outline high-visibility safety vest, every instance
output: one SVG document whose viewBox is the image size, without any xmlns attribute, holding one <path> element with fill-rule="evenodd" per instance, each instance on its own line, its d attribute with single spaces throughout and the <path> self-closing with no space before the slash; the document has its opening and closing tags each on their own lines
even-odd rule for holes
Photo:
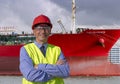
<svg viewBox="0 0 120 84">
<path fill-rule="evenodd" d="M 59 47 L 57 46 L 53 46 L 55 45 L 48 44 L 46 52 L 46 56 L 44 58 L 44 56 L 40 50 L 34 43 L 31 43 L 24 46 L 24 47 L 26 50 L 28 54 L 32 60 L 35 65 L 38 64 L 42 63 L 43 64 L 55 64 L 57 61 L 61 51 Z M 59 77 L 56 77 L 46 82 L 33 82 L 29 81 L 24 78 L 23 79 L 22 83 L 25 84 L 64 84 L 64 83 L 63 79 Z"/>
</svg>

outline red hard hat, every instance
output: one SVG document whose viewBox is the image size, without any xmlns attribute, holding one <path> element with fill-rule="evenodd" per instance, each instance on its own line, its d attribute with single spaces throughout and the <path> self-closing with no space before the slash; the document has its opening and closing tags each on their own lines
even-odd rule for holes
<svg viewBox="0 0 120 84">
<path fill-rule="evenodd" d="M 43 24 L 44 23 L 50 25 L 52 29 L 52 24 L 50 20 L 47 16 L 43 15 L 40 15 L 36 17 L 33 22 L 32 29 L 34 29 L 34 26 L 38 24 Z"/>
</svg>

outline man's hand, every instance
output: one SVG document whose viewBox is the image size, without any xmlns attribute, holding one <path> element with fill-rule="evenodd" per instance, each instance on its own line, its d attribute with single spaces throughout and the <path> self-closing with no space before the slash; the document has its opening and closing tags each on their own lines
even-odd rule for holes
<svg viewBox="0 0 120 84">
<path fill-rule="evenodd" d="M 59 59 L 61 60 L 58 60 L 56 64 L 59 65 L 61 65 L 65 63 L 67 61 L 65 60 Z"/>
<path fill-rule="evenodd" d="M 38 65 L 34 65 L 34 68 L 37 69 L 38 69 Z"/>
</svg>

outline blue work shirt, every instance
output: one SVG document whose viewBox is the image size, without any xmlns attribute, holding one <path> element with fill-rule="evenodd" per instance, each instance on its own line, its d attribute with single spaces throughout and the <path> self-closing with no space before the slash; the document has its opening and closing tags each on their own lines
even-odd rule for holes
<svg viewBox="0 0 120 84">
<path fill-rule="evenodd" d="M 45 82 L 55 77 L 60 77 L 64 78 L 69 76 L 69 71 L 70 71 L 68 63 L 66 62 L 65 63 L 60 65 L 44 64 L 40 64 L 38 65 L 38 69 L 34 68 L 33 62 L 31 58 L 29 56 L 24 47 L 23 46 L 20 50 L 20 65 L 19 67 L 21 72 L 26 79 L 30 81 L 37 82 Z M 61 52 L 59 57 L 58 60 L 59 60 L 61 59 L 67 61 L 66 60 L 64 56 L 62 52 Z M 37 47 L 40 48 L 42 45 L 38 43 L 36 41 L 34 42 Z M 44 44 L 45 48 L 46 51 L 47 47 L 47 44 L 48 43 Z"/>
</svg>

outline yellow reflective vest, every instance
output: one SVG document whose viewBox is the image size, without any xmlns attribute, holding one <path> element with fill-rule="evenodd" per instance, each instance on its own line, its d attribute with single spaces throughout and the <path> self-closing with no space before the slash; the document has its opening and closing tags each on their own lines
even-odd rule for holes
<svg viewBox="0 0 120 84">
<path fill-rule="evenodd" d="M 55 64 L 57 61 L 61 51 L 60 48 L 60 47 L 49 44 L 48 44 L 46 52 L 46 56 L 44 57 L 42 53 L 38 47 L 33 43 L 31 43 L 24 46 L 24 47 L 26 50 L 28 54 L 32 60 L 34 64 L 35 65 L 43 63 L 41 64 L 47 64 L 45 63 L 50 64 Z M 54 77 L 54 78 L 46 82 L 33 82 L 29 81 L 24 78 L 23 79 L 22 83 L 25 84 L 64 84 L 64 83 L 63 79 L 58 77 Z"/>
</svg>

